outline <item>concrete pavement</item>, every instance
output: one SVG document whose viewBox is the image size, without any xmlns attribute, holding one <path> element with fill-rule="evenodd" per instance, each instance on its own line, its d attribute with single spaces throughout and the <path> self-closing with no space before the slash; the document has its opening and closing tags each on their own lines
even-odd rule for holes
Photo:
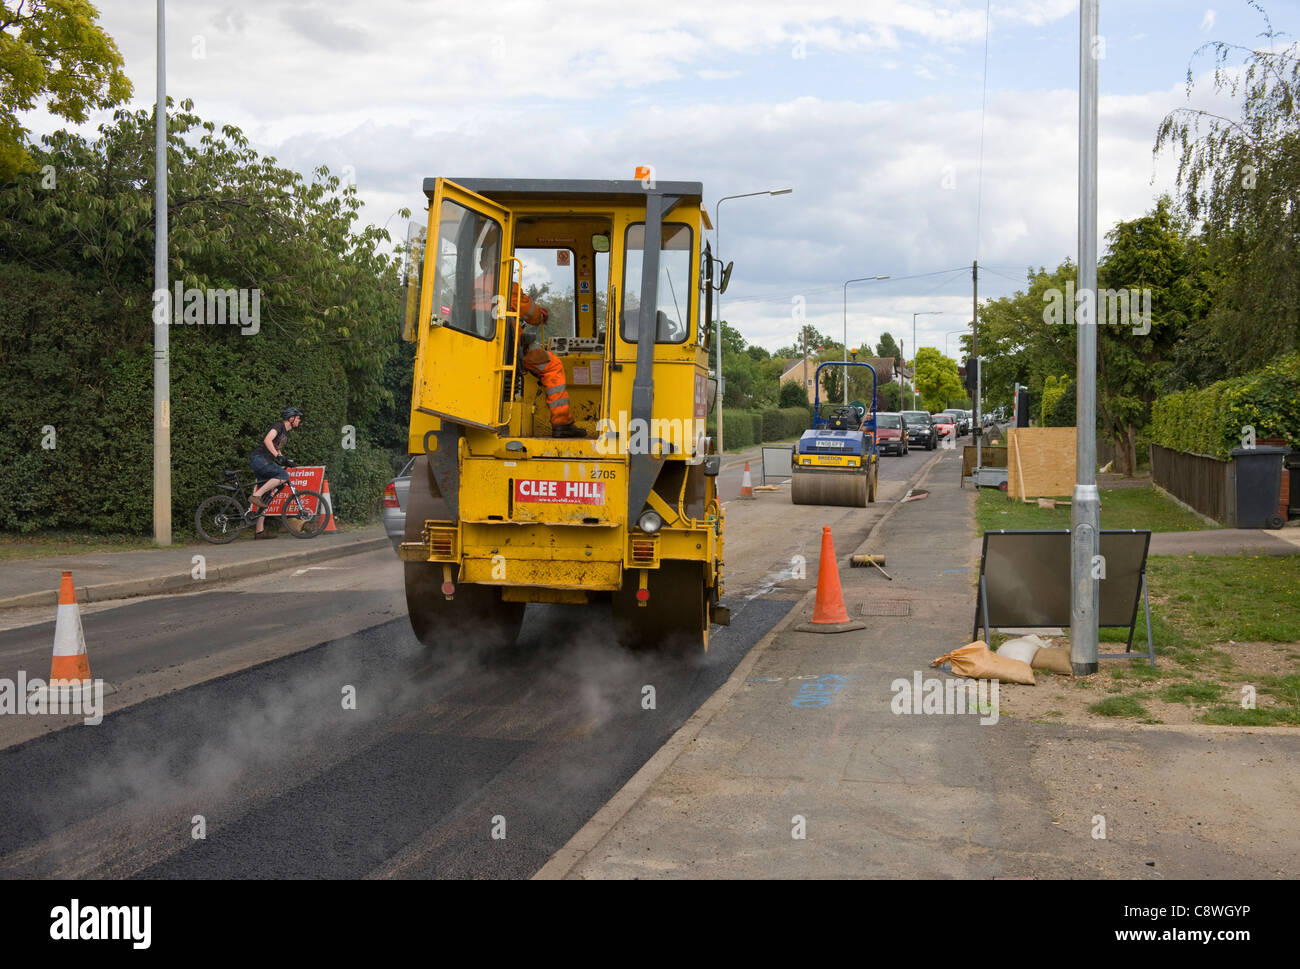
<svg viewBox="0 0 1300 969">
<path fill-rule="evenodd" d="M 924 500 L 893 505 L 859 549 L 836 548 L 847 608 L 864 630 L 825 636 L 794 630 L 812 611 L 812 592 L 745 658 L 725 685 L 535 877 L 544 878 L 1122 877 L 1293 877 L 1300 868 L 1300 849 L 1283 807 L 1300 794 L 1300 771 L 1261 767 L 1265 750 L 1284 765 L 1300 755 L 1300 732 L 1232 728 L 1090 727 L 1017 721 L 997 714 L 997 696 L 983 712 L 931 714 L 894 713 L 898 684 L 944 677 L 929 661 L 967 642 L 978 561 L 972 490 L 960 490 L 953 473 L 957 452 L 942 456 L 917 485 L 930 491 Z M 1281 799 L 1206 798 L 1199 789 L 1222 780 L 1225 790 L 1271 785 Z M 854 552 L 885 552 L 892 583 L 877 571 L 844 567 Z M 1095 836 L 1098 814 L 1119 828 L 1109 839 Z"/>
<path fill-rule="evenodd" d="M 0 563 L 0 609 L 56 605 L 61 571 L 72 571 L 79 603 L 194 590 L 198 565 L 194 556 L 200 556 L 206 583 L 244 578 L 389 545 L 382 523 L 367 527 L 322 534 L 304 541 L 283 533 L 274 540 L 255 542 L 250 534 L 227 545 L 198 544 L 168 548 L 53 556 Z"/>
<path fill-rule="evenodd" d="M 1300 554 L 1300 529 L 1286 528 L 1274 531 L 1251 529 L 1209 529 L 1196 531 L 1152 533 L 1150 555 L 1184 555 L 1189 554 L 1251 556 L 1283 556 Z"/>
</svg>

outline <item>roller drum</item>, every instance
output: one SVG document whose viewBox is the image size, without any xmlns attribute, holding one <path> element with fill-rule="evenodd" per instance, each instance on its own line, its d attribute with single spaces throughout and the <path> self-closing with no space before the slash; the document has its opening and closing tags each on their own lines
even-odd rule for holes
<svg viewBox="0 0 1300 969">
<path fill-rule="evenodd" d="M 865 507 L 868 502 L 868 474 L 860 472 L 853 473 L 826 471 L 794 470 L 790 487 L 793 504 Z"/>
</svg>

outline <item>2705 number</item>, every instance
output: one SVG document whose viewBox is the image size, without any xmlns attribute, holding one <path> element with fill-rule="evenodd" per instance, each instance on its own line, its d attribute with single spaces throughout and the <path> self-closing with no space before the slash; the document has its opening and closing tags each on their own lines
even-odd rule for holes
<svg viewBox="0 0 1300 969">
<path fill-rule="evenodd" d="M 592 469 L 590 472 L 591 479 L 613 479 L 617 476 L 615 470 Z"/>
</svg>

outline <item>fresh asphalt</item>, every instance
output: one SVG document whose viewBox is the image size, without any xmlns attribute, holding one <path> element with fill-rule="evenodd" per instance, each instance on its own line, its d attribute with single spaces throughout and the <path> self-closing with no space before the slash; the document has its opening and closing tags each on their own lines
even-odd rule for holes
<svg viewBox="0 0 1300 969">
<path fill-rule="evenodd" d="M 715 631 L 708 653 L 691 661 L 610 649 L 611 630 L 583 608 L 531 608 L 517 647 L 504 653 L 429 653 L 416 643 L 404 618 L 117 712 L 95 728 L 79 725 L 9 748 L 0 762 L 0 872 L 9 877 L 526 877 L 540 867 L 714 691 L 752 644 L 789 609 L 790 601 L 738 601 L 732 627 Z M 193 610 L 228 608 L 218 595 Z"/>
</svg>

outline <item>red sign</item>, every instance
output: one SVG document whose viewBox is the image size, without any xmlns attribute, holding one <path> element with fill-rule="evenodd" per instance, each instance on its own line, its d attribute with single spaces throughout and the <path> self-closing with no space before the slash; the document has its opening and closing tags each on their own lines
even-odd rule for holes
<svg viewBox="0 0 1300 969">
<path fill-rule="evenodd" d="M 305 489 L 320 492 L 324 478 L 325 466 L 301 467 L 287 469 L 294 488 L 300 490 Z M 287 487 L 280 490 L 265 512 L 268 517 L 278 515 L 282 512 L 284 500 L 289 496 Z M 304 503 L 308 505 L 308 510 L 314 512 L 318 510 L 314 507 L 317 501 L 313 498 L 307 498 Z"/>
<path fill-rule="evenodd" d="M 605 501 L 605 483 L 600 481 L 571 481 L 540 479 L 515 479 L 515 501 L 522 503 L 548 503 L 594 505 L 603 505 Z"/>
</svg>

